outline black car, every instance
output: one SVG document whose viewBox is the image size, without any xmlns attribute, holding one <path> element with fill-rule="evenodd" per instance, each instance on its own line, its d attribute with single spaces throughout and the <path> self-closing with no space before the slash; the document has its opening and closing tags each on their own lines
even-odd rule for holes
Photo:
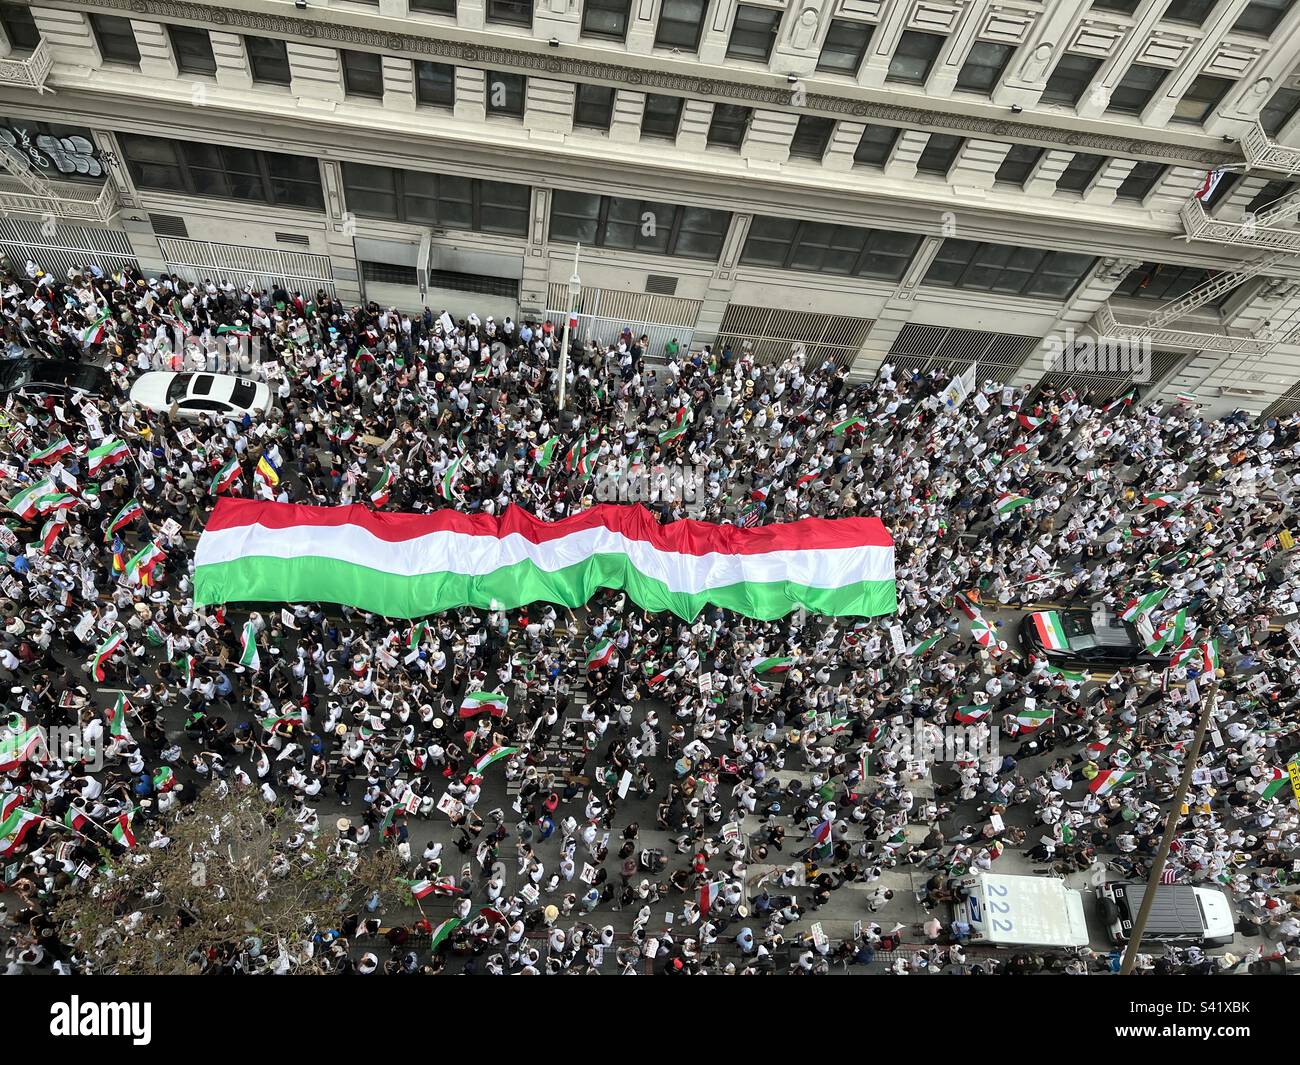
<svg viewBox="0 0 1300 1065">
<path fill-rule="evenodd" d="M 25 396 L 51 395 L 65 397 L 73 393 L 97 396 L 107 393 L 110 378 L 107 370 L 100 367 L 64 360 L 20 358 L 0 361 L 0 395 L 15 393 Z"/>
<path fill-rule="evenodd" d="M 1027 652 L 1041 657 L 1045 655 L 1055 664 L 1103 665 L 1116 667 L 1141 664 L 1162 668 L 1168 664 L 1169 654 L 1153 655 L 1148 652 L 1142 636 L 1133 624 L 1112 613 L 1074 609 L 1066 610 L 1038 611 L 1025 615 L 1021 622 L 1019 635 L 1022 648 Z"/>
</svg>

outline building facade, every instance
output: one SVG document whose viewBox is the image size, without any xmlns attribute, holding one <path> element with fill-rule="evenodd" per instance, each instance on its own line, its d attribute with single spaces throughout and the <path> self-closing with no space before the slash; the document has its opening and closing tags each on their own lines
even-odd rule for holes
<svg viewBox="0 0 1300 1065">
<path fill-rule="evenodd" d="M 0 3 L 0 247 L 60 270 L 88 262 L 333 292 L 411 309 L 565 317 L 579 243 L 579 333 L 609 339 L 626 323 L 662 342 L 751 344 L 760 359 L 782 357 L 794 342 L 866 379 L 886 359 L 904 368 L 979 363 L 981 376 L 1028 386 L 1047 382 L 1111 394 L 1192 395 L 1212 410 L 1291 413 L 1300 398 L 1300 5 L 1287 0 L 228 0 L 45 0 Z"/>
</svg>

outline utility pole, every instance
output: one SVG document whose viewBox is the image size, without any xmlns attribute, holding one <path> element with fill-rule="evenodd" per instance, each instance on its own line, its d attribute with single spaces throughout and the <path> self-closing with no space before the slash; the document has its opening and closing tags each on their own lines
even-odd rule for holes
<svg viewBox="0 0 1300 1065">
<path fill-rule="evenodd" d="M 571 327 L 575 324 L 577 302 L 581 293 L 581 281 L 578 271 L 580 251 L 580 243 L 575 246 L 574 270 L 568 282 L 569 303 L 563 331 L 559 367 L 558 407 L 562 413 L 565 405 Z"/>
<path fill-rule="evenodd" d="M 1205 737 L 1218 701 L 1218 680 L 1214 673 L 1209 674 L 1209 688 L 1204 697 L 1196 733 L 1186 758 L 1181 779 L 1166 821 L 1165 831 L 1150 872 L 1140 908 L 1132 927 L 1129 941 L 1119 975 L 1130 975 L 1133 971 L 1142 938 L 1168 856 L 1182 816 L 1182 811 Z"/>
</svg>

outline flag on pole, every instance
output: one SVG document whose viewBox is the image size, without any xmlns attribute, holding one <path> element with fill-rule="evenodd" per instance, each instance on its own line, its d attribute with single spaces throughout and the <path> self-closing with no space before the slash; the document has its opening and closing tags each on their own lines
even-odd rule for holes
<svg viewBox="0 0 1300 1065">
<path fill-rule="evenodd" d="M 1047 669 L 1048 673 L 1064 681 L 1075 683 L 1083 683 L 1087 678 L 1089 674 L 1085 671 L 1076 671 L 1067 669 L 1056 665 L 1048 664 Z"/>
<path fill-rule="evenodd" d="M 543 470 L 549 470 L 554 462 L 555 454 L 560 439 L 558 435 L 549 438 L 536 450 L 533 457 L 537 468 Z"/>
<path fill-rule="evenodd" d="M 110 737 L 115 740 L 133 741 L 126 724 L 126 715 L 130 708 L 130 704 L 125 694 L 119 694 L 113 705 L 105 708 L 104 715 Z"/>
<path fill-rule="evenodd" d="M 1029 709 L 1023 707 L 1015 712 L 1015 721 L 1022 732 L 1029 732 L 1034 731 L 1051 721 L 1053 716 L 1053 711 L 1049 709 Z"/>
<path fill-rule="evenodd" d="M 920 656 L 933 647 L 944 638 L 948 634 L 945 632 L 941 632 L 921 640 L 910 652 L 913 657 Z"/>
<path fill-rule="evenodd" d="M 390 496 L 390 490 L 393 480 L 393 473 L 391 467 L 385 467 L 370 490 L 369 497 L 373 506 L 379 509 L 388 503 Z"/>
<path fill-rule="evenodd" d="M 239 664 L 255 672 L 260 669 L 260 657 L 256 640 L 256 626 L 251 620 L 244 623 L 241 638 L 241 653 Z"/>
<path fill-rule="evenodd" d="M 1146 641 L 1146 651 L 1152 655 L 1158 655 L 1162 653 L 1167 645 L 1178 647 L 1184 641 L 1187 616 L 1187 608 L 1182 608 L 1171 617 L 1163 619 Z"/>
<path fill-rule="evenodd" d="M 440 479 L 437 489 L 438 494 L 445 499 L 450 500 L 456 495 L 456 485 L 459 478 L 460 469 L 464 459 L 463 455 L 451 464 Z"/>
<path fill-rule="evenodd" d="M 104 682 L 106 675 L 106 667 L 108 662 L 125 641 L 125 633 L 120 631 L 112 634 L 97 648 L 91 660 L 93 664 L 93 676 L 97 682 Z"/>
<path fill-rule="evenodd" d="M 1139 617 L 1146 614 L 1156 606 L 1167 596 L 1169 591 L 1167 587 L 1148 593 L 1143 597 L 1130 599 L 1120 617 L 1125 621 L 1134 621 Z"/>
<path fill-rule="evenodd" d="M 67 440 L 66 436 L 62 436 L 46 446 L 32 453 L 28 458 L 28 464 L 35 465 L 54 462 L 73 451 L 73 445 Z"/>
<path fill-rule="evenodd" d="M 1211 198 L 1222 180 L 1225 172 L 1224 168 L 1217 168 L 1207 172 L 1202 184 L 1194 194 L 1195 198 L 1203 203 Z"/>
<path fill-rule="evenodd" d="M 268 453 L 263 453 L 259 459 L 254 474 L 255 478 L 273 489 L 279 484 L 280 478 L 279 469 Z"/>
<path fill-rule="evenodd" d="M 750 660 L 748 664 L 751 671 L 758 674 L 787 672 L 793 663 L 794 658 L 783 656 L 759 656 Z"/>
<path fill-rule="evenodd" d="M 606 667 L 612 658 L 616 649 L 614 641 L 608 637 L 598 641 L 588 654 L 584 663 L 585 668 L 588 672 Z"/>
<path fill-rule="evenodd" d="M 56 514 L 45 523 L 41 532 L 42 553 L 48 555 L 60 535 L 67 527 L 67 523 L 61 515 Z"/>
<path fill-rule="evenodd" d="M 129 457 L 130 452 L 126 443 L 114 436 L 98 447 L 91 450 L 87 456 L 87 466 L 88 476 L 95 477 L 102 469 L 116 465 Z"/>
<path fill-rule="evenodd" d="M 954 719 L 956 723 L 970 725 L 977 724 L 988 719 L 992 711 L 986 706 L 966 705 L 956 709 L 954 713 Z"/>
<path fill-rule="evenodd" d="M 111 318 L 109 310 L 104 308 L 92 322 L 82 330 L 80 334 L 81 343 L 83 348 L 89 348 L 103 342 L 107 334 L 107 325 Z"/>
<path fill-rule="evenodd" d="M 852 417 L 831 425 L 830 431 L 832 435 L 843 435 L 858 430 L 867 428 L 868 424 L 865 420 L 857 417 Z"/>
<path fill-rule="evenodd" d="M 1143 495 L 1142 500 L 1143 504 L 1150 505 L 1158 509 L 1167 506 L 1175 506 L 1182 503 L 1184 498 L 1183 493 L 1175 492 L 1170 492 L 1151 495 Z"/>
<path fill-rule="evenodd" d="M 420 620 L 411 626 L 408 632 L 406 640 L 406 647 L 408 651 L 417 650 L 422 644 L 429 628 L 427 621 Z"/>
<path fill-rule="evenodd" d="M 115 841 L 128 848 L 135 847 L 136 838 L 132 828 L 133 810 L 121 813 L 113 822 L 112 835 Z"/>
<path fill-rule="evenodd" d="M 142 517 L 144 513 L 143 508 L 139 501 L 131 498 L 117 513 L 108 526 L 105 539 Z"/>
<path fill-rule="evenodd" d="M 431 936 L 430 947 L 431 952 L 436 952 L 448 939 L 462 923 L 462 918 L 452 916 L 441 922 L 434 930 Z"/>
<path fill-rule="evenodd" d="M 996 503 L 996 509 L 999 514 L 1008 514 L 1020 507 L 1028 505 L 1033 502 L 1032 498 L 1008 492 L 999 496 Z"/>
<path fill-rule="evenodd" d="M 669 427 L 658 434 L 658 441 L 662 444 L 681 436 L 689 427 L 691 420 L 691 405 L 688 401 L 684 406 L 677 408 L 670 419 Z"/>
<path fill-rule="evenodd" d="M 1098 773 L 1088 785 L 1090 792 L 1100 797 L 1107 795 L 1137 777 L 1138 773 L 1131 771 L 1124 771 L 1116 769 L 1108 769 Z"/>
<path fill-rule="evenodd" d="M 11 498 L 6 505 L 9 510 L 25 521 L 30 520 L 38 514 L 38 502 L 45 496 L 51 493 L 54 487 L 53 481 L 46 477 L 24 489 Z"/>
<path fill-rule="evenodd" d="M 20 805 L 15 800 L 10 807 L 0 807 L 0 857 L 9 857 L 15 854 L 24 841 L 27 834 L 41 822 L 42 818 L 38 810 Z"/>
<path fill-rule="evenodd" d="M 39 727 L 34 726 L 18 732 L 8 738 L 0 739 L 0 773 L 7 772 L 26 762 L 35 761 L 47 761 L 49 756 L 45 752 L 45 742 L 43 733 Z"/>
<path fill-rule="evenodd" d="M 210 487 L 210 494 L 218 495 L 225 491 L 237 482 L 242 473 L 242 468 L 237 458 L 231 457 L 221 468 L 214 477 Z"/>
<path fill-rule="evenodd" d="M 519 748 L 515 746 L 498 746 L 493 747 L 486 752 L 473 764 L 471 771 L 472 776 L 481 776 L 484 770 L 499 761 L 509 758 L 518 752 Z"/>
<path fill-rule="evenodd" d="M 507 698 L 503 693 L 478 691 L 467 694 L 463 699 L 458 712 L 460 718 L 474 717 L 486 711 L 494 718 L 501 717 L 507 712 Z"/>
<path fill-rule="evenodd" d="M 152 583 L 152 574 L 154 569 L 166 556 L 162 549 L 158 547 L 154 541 L 150 540 L 142 549 L 127 562 L 125 572 L 128 582 L 147 586 Z"/>
</svg>

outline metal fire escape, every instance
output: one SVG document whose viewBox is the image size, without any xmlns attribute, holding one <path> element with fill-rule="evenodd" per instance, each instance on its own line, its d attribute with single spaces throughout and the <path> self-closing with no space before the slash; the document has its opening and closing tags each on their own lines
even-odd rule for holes
<svg viewBox="0 0 1300 1065">
<path fill-rule="evenodd" d="M 1281 198 L 1253 218 L 1238 223 L 1211 219 L 1200 200 L 1191 196 L 1180 212 L 1186 238 L 1263 251 L 1263 255 L 1216 275 L 1141 320 L 1120 320 L 1109 302 L 1100 306 L 1090 326 L 1099 338 L 1146 341 L 1154 348 L 1183 348 L 1227 354 L 1242 353 L 1261 357 L 1281 343 L 1300 339 L 1300 329 L 1278 328 L 1271 322 L 1252 333 L 1209 333 L 1172 326 L 1174 322 L 1248 280 L 1269 273 L 1300 251 L 1300 232 L 1287 225 L 1300 215 L 1300 191 Z M 1287 148 L 1272 141 L 1258 123 L 1240 142 L 1245 160 L 1244 170 L 1266 170 L 1288 176 L 1300 176 L 1300 149 Z M 1300 304 L 1288 313 L 1300 313 Z"/>
</svg>

